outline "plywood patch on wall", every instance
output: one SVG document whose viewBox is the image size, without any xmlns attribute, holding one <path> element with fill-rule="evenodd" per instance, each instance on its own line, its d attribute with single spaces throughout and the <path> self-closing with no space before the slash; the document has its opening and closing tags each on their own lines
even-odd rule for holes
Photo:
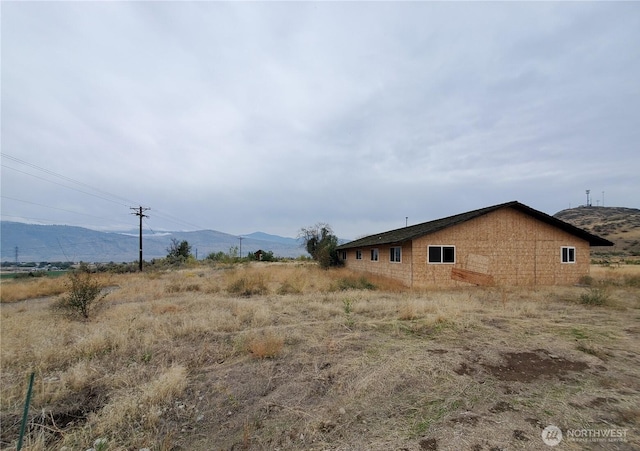
<svg viewBox="0 0 640 451">
<path fill-rule="evenodd" d="M 451 278 L 454 280 L 470 283 L 477 285 L 490 286 L 494 284 L 494 278 L 490 275 L 472 271 L 466 269 L 460 268 L 452 268 L 451 273 Z"/>
<path fill-rule="evenodd" d="M 489 274 L 489 264 L 490 260 L 488 256 L 481 255 L 475 254 L 469 254 L 467 257 L 467 263 L 465 269 L 477 273 L 485 274 Z"/>
</svg>

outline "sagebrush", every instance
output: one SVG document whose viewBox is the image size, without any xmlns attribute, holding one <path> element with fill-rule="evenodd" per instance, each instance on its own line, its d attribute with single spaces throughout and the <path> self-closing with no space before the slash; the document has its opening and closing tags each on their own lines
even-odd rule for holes
<svg viewBox="0 0 640 451">
<path fill-rule="evenodd" d="M 83 267 L 70 273 L 65 284 L 68 293 L 64 295 L 54 304 L 54 308 L 65 312 L 71 316 L 77 316 L 83 319 L 89 319 L 90 315 L 101 307 L 101 303 L 108 294 L 102 292 L 102 287 L 98 280 L 87 270 Z"/>
</svg>

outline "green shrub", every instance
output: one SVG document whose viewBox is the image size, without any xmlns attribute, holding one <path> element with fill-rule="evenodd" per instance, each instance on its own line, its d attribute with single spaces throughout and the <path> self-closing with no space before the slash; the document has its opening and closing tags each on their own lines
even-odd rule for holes
<svg viewBox="0 0 640 451">
<path fill-rule="evenodd" d="M 634 287 L 640 287 L 640 276 L 636 275 L 628 275 L 630 276 L 625 276 L 624 280 L 624 284 L 627 286 Z"/>
<path fill-rule="evenodd" d="M 206 260 L 209 260 L 215 262 L 219 262 L 228 263 L 233 261 L 233 259 L 227 254 L 221 251 L 217 252 L 211 252 L 208 256 L 207 254 Z"/>
<path fill-rule="evenodd" d="M 363 276 L 358 278 L 348 277 L 338 279 L 334 287 L 335 290 L 344 291 L 352 289 L 356 290 L 360 289 L 373 290 L 377 289 L 375 285 L 369 281 Z"/>
<path fill-rule="evenodd" d="M 608 303 L 609 299 L 609 295 L 606 289 L 602 287 L 589 287 L 585 293 L 580 296 L 580 303 L 587 305 L 604 305 Z"/>
<path fill-rule="evenodd" d="M 68 294 L 64 295 L 53 305 L 54 309 L 62 310 L 71 316 L 78 317 L 85 320 L 89 318 L 90 314 L 99 308 L 107 294 L 101 294 L 102 289 L 99 283 L 94 278 L 86 266 L 81 266 L 80 268 L 70 273 L 65 284 Z"/>
<path fill-rule="evenodd" d="M 333 231 L 329 225 L 324 223 L 317 223 L 316 225 L 300 229 L 298 237 L 302 242 L 305 248 L 312 258 L 318 262 L 320 267 L 326 269 L 332 266 L 340 266 L 342 263 L 338 256 L 338 252 L 336 249 L 338 245 L 338 238 L 333 233 Z"/>
<path fill-rule="evenodd" d="M 167 250 L 168 253 L 166 259 L 170 264 L 177 265 L 187 262 L 190 258 L 194 258 L 191 254 L 191 250 L 192 246 L 185 240 L 180 242 L 176 238 L 172 238 L 171 243 Z"/>
</svg>

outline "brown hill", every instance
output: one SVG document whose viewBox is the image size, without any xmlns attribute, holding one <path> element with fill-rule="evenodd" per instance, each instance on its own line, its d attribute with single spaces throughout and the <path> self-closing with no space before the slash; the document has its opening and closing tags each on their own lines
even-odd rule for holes
<svg viewBox="0 0 640 451">
<path fill-rule="evenodd" d="M 614 248 L 593 248 L 594 254 L 614 254 L 625 256 L 640 256 L 640 210 L 635 208 L 615 207 L 592 207 L 581 206 L 580 207 L 563 210 L 553 216 L 557 218 L 588 231 L 594 234 L 605 238 L 615 243 Z"/>
</svg>

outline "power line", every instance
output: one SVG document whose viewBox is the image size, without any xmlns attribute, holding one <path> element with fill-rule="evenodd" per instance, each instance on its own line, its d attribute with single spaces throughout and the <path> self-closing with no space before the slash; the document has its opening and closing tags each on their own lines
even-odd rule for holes
<svg viewBox="0 0 640 451">
<path fill-rule="evenodd" d="M 58 238 L 56 236 L 56 239 L 62 252 L 66 259 L 66 261 L 71 261 L 68 257 L 63 248 Z"/>
<path fill-rule="evenodd" d="M 121 205 L 126 205 L 121 202 L 113 200 L 102 196 L 84 191 L 50 180 L 43 177 L 40 177 L 34 174 L 29 173 L 9 166 L 3 165 L 4 168 L 13 170 L 38 179 L 75 191 L 105 200 L 109 202 L 115 203 Z"/>
<path fill-rule="evenodd" d="M 7 159 L 45 173 L 71 183 L 84 187 L 103 195 L 96 194 L 70 186 L 15 168 L 2 164 L 3 167 L 71 190 L 98 198 L 110 202 L 126 206 L 139 203 L 120 196 L 92 186 L 72 178 L 37 165 L 5 153 L 0 153 L 3 159 Z M 202 230 L 207 228 L 184 220 L 163 212 L 160 210 L 155 210 L 155 217 L 180 225 Z M 86 214 L 80 213 L 27 201 L 6 196 L 1 196 L 5 198 L 31 204 L 87 216 L 92 216 Z M 94 216 L 96 218 L 106 220 L 111 219 Z M 126 204 L 122 204 L 123 200 Z"/>
<path fill-rule="evenodd" d="M 150 227 L 151 226 L 147 223 L 146 219 L 144 222 L 148 230 L 153 234 L 157 233 Z"/>
<path fill-rule="evenodd" d="M 77 212 L 75 211 L 51 206 L 16 198 L 8 196 L 1 195 L 1 197 L 6 199 L 42 207 L 66 212 L 89 217 L 112 222 L 113 218 L 109 218 Z M 186 225 L 194 228 L 198 230 L 203 230 L 207 228 L 205 227 L 193 224 L 179 219 L 167 214 L 163 214 L 162 212 L 156 212 L 155 216 L 168 221 L 182 225 Z M 5 213 L 1 213 L 1 217 L 11 217 L 19 219 L 31 219 L 31 220 L 55 222 L 56 221 L 48 218 L 41 218 L 27 217 L 20 215 L 16 215 Z M 119 225 L 123 227 L 130 227 L 123 222 Z M 154 231 L 147 224 L 150 231 Z M 71 223 L 66 225 L 72 225 Z"/>
<path fill-rule="evenodd" d="M 57 207 L 55 207 L 34 202 L 24 200 L 4 195 L 0 195 L 0 197 L 6 199 L 34 205 L 41 207 L 62 211 L 79 215 L 86 216 L 98 219 L 107 220 L 111 220 L 111 218 L 107 218 L 74 211 Z"/>
<path fill-rule="evenodd" d="M 163 212 L 158 210 L 154 210 L 154 216 L 158 218 L 164 219 L 170 222 L 195 228 L 197 230 L 203 230 L 207 228 L 205 227 L 191 223 L 175 217 Z"/>
<path fill-rule="evenodd" d="M 46 173 L 47 174 L 60 178 L 64 180 L 90 189 L 96 192 L 127 203 L 127 204 L 138 203 L 120 196 L 100 189 L 67 176 L 55 172 L 4 153 L 0 153 L 2 157 L 18 163 Z M 20 170 L 4 165 L 6 168 L 15 170 L 37 178 L 40 178 L 51 183 L 57 183 Z M 94 194 L 83 192 L 85 191 L 75 190 L 90 195 L 100 197 Z M 115 201 L 101 197 L 104 199 L 115 203 Z M 75 189 L 64 185 L 60 185 L 71 189 Z"/>
</svg>

